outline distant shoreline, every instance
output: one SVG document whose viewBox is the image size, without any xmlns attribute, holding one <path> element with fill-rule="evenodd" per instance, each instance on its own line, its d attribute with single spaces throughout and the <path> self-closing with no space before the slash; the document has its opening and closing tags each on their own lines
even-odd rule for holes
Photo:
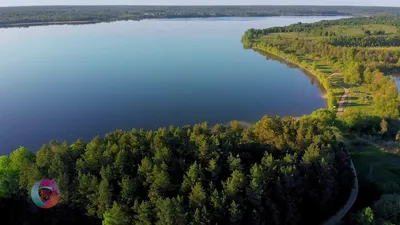
<svg viewBox="0 0 400 225">
<path fill-rule="evenodd" d="M 216 16 L 206 16 L 186 17 L 182 17 L 178 16 L 174 17 L 150 17 L 146 18 L 146 17 L 138 19 L 120 19 L 108 21 L 87 20 L 85 21 L 58 21 L 36 22 L 9 23 L 0 24 L 0 29 L 3 28 L 29 27 L 34 26 L 38 26 L 61 25 L 79 25 L 92 24 L 107 23 L 123 21 L 134 21 L 151 20 L 186 19 L 200 19 L 221 18 L 225 18 L 229 17 L 236 18 L 261 18 L 266 17 L 264 18 L 275 17 L 314 17 L 312 16 L 321 17 L 336 17 L 341 16 L 345 17 L 350 15 L 330 14 L 324 15 L 263 15 L 241 16 L 222 15 Z"/>
<path fill-rule="evenodd" d="M 64 25 L 71 24 L 75 25 L 86 24 L 94 24 L 98 22 L 94 21 L 56 21 L 54 22 L 34 22 L 20 23 L 2 24 L 1 23 L 0 28 L 15 27 L 23 27 L 36 26 L 55 25 Z"/>
</svg>

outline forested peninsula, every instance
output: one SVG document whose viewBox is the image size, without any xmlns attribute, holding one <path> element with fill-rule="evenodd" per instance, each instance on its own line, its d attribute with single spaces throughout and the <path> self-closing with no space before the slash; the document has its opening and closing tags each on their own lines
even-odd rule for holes
<svg viewBox="0 0 400 225">
<path fill-rule="evenodd" d="M 400 14 L 399 8 L 393 7 L 371 7 L 349 6 L 278 6 L 274 5 L 268 6 L 262 6 L 35 6 L 13 7 L 0 7 L 0 27 L 19 27 L 45 25 L 64 24 L 77 24 L 107 22 L 126 20 L 133 20 L 169 18 L 193 18 L 197 17 L 201 18 L 214 17 L 256 17 L 281 16 L 361 16 L 381 14 L 396 15 Z"/>
<path fill-rule="evenodd" d="M 335 114 L 326 110 L 321 110 L 297 120 L 289 117 L 283 119 L 266 116 L 253 127 L 245 129 L 237 122 L 233 122 L 227 127 L 219 124 L 213 127 L 205 123 L 192 126 L 161 128 L 155 131 L 136 130 L 128 131 L 118 130 L 108 134 L 103 138 L 97 137 L 87 144 L 82 139 L 72 144 L 53 142 L 45 145 L 35 154 L 22 147 L 13 152 L 10 156 L 0 156 L 0 181 L 2 185 L 0 191 L 1 200 L 0 209 L 6 215 L 14 215 L 13 220 L 20 224 L 30 220 L 30 224 L 45 223 L 56 220 L 58 224 L 71 224 L 77 221 L 95 224 L 99 220 L 103 220 L 103 224 L 268 224 L 318 224 L 333 214 L 347 200 L 349 192 L 353 185 L 354 175 L 350 167 L 350 159 L 339 139 L 339 130 L 333 126 Z M 60 205 L 45 212 L 31 213 L 28 209 L 30 203 L 23 200 L 35 182 L 45 177 L 54 179 L 59 185 L 62 192 Z M 80 217 L 78 212 L 86 212 L 90 219 Z"/>
<path fill-rule="evenodd" d="M 345 219 L 348 224 L 396 224 L 400 222 L 397 218 L 398 213 L 390 214 L 390 210 L 399 210 L 389 204 L 399 204 L 400 188 L 396 173 L 400 172 L 398 168 L 392 167 L 398 163 L 399 143 L 400 138 L 399 127 L 399 101 L 398 90 L 393 75 L 400 73 L 400 17 L 378 16 L 365 18 L 351 18 L 319 22 L 308 24 L 299 23 L 284 27 L 275 27 L 264 29 L 249 29 L 242 38 L 242 42 L 245 48 L 249 48 L 266 55 L 271 54 L 275 55 L 288 63 L 293 63 L 317 77 L 323 85 L 327 94 L 328 109 L 336 114 L 336 125 L 341 131 L 347 146 L 356 160 L 355 164 L 361 183 L 360 193 L 355 206 Z M 382 167 L 375 173 L 373 169 L 381 161 Z M 385 177 L 377 180 L 376 176 Z"/>
</svg>

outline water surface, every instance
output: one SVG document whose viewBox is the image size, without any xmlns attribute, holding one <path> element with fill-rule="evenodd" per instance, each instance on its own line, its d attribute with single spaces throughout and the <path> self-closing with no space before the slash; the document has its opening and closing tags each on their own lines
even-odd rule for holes
<svg viewBox="0 0 400 225">
<path fill-rule="evenodd" d="M 146 128 L 150 129 L 163 126 L 192 124 L 207 121 L 211 124 L 227 122 L 233 120 L 252 122 L 258 121 L 263 115 L 301 116 L 326 105 L 316 81 L 299 70 L 273 60 L 266 60 L 266 57 L 251 50 L 244 50 L 240 41 L 242 34 L 249 28 L 261 28 L 286 25 L 299 22 L 312 22 L 324 19 L 333 19 L 338 17 L 270 17 L 268 18 L 230 18 L 154 20 L 120 22 L 73 26 L 69 25 L 4 29 L 0 30 L 0 143 L 0 154 L 7 154 L 22 145 L 35 151 L 43 144 L 53 140 L 66 140 L 71 142 L 81 137 L 88 141 L 94 137 L 118 129 Z"/>
</svg>

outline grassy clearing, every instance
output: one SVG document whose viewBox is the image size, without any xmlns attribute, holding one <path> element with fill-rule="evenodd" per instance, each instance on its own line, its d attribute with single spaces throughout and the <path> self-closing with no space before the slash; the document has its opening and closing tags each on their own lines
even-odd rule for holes
<svg viewBox="0 0 400 225">
<path fill-rule="evenodd" d="M 304 39 L 310 39 L 308 40 L 316 39 L 325 38 L 321 36 L 317 36 L 310 34 L 302 32 L 284 32 L 282 33 L 271 33 L 261 38 L 264 40 L 266 40 L 270 38 L 277 38 L 279 37 L 283 39 L 297 39 L 295 38 Z"/>
<path fill-rule="evenodd" d="M 331 67 L 328 65 L 324 64 L 319 61 L 317 61 L 316 64 L 317 69 L 320 71 L 329 75 L 335 72 L 335 70 Z"/>
<path fill-rule="evenodd" d="M 370 112 L 372 113 L 374 109 L 371 98 L 368 99 L 368 97 L 372 97 L 370 91 L 364 86 L 354 86 L 350 88 L 350 93 L 349 93 L 347 98 L 346 99 L 346 105 L 345 112 L 340 116 L 342 117 L 346 117 L 347 115 L 351 115 L 358 112 L 363 112 L 368 114 Z"/>
<path fill-rule="evenodd" d="M 332 87 L 331 90 L 335 97 L 337 102 L 339 102 L 344 93 L 343 87 L 350 89 L 350 93 L 346 99 L 345 107 L 345 112 L 340 114 L 339 117 L 345 117 L 354 113 L 361 112 L 373 112 L 372 100 L 367 100 L 367 97 L 371 97 L 371 92 L 364 86 L 353 86 L 345 84 L 344 81 L 343 75 L 339 74 L 333 74 L 337 71 L 330 66 L 320 61 L 311 59 L 306 57 L 302 55 L 297 56 L 300 60 L 305 61 L 309 64 L 315 64 L 317 69 L 321 72 L 326 74 L 330 79 L 332 83 Z"/>
<path fill-rule="evenodd" d="M 384 30 L 386 34 L 392 34 L 397 32 L 397 28 L 394 26 L 386 25 L 374 24 L 370 24 L 372 25 L 354 26 L 334 26 L 330 28 L 329 29 L 329 30 L 334 31 L 340 34 L 353 35 L 362 35 L 364 34 L 364 30 L 369 30 L 373 32 L 374 31 L 380 30 Z"/>
<path fill-rule="evenodd" d="M 396 46 L 394 47 L 364 47 L 365 49 L 372 50 L 376 50 L 391 51 L 400 51 L 400 47 L 396 47 Z"/>
<path fill-rule="evenodd" d="M 390 153 L 384 152 L 377 148 L 369 145 L 362 146 L 352 146 L 350 153 L 358 175 L 360 179 L 367 179 L 371 178 L 373 182 L 377 184 L 382 187 L 386 183 L 392 181 L 400 185 L 400 156 Z"/>
<path fill-rule="evenodd" d="M 311 58 L 310 56 L 301 54 L 296 54 L 298 60 L 294 60 L 300 62 L 300 66 L 307 68 L 312 67 L 315 73 L 315 69 L 324 76 L 330 79 L 332 84 L 330 89 L 336 99 L 336 102 L 339 103 L 344 93 L 344 88 L 350 89 L 350 93 L 346 99 L 344 112 L 339 114 L 339 118 L 344 118 L 355 113 L 366 113 L 373 112 L 374 108 L 373 108 L 371 100 L 368 100 L 364 97 L 371 96 L 371 94 L 365 86 L 355 86 L 349 85 L 344 83 L 344 79 L 343 74 L 336 70 L 331 66 L 318 59 Z M 338 108 L 338 105 L 335 106 Z"/>
</svg>

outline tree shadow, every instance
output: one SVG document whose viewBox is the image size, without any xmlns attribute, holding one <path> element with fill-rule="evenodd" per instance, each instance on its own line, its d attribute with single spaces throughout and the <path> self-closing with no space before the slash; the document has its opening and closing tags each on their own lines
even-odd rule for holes
<svg viewBox="0 0 400 225">
<path fill-rule="evenodd" d="M 322 70 L 332 70 L 332 68 L 326 65 L 317 65 L 316 68 Z"/>
<path fill-rule="evenodd" d="M 358 107 L 363 106 L 369 106 L 369 104 L 354 103 L 353 102 L 351 103 L 346 103 L 346 106 Z"/>
<path fill-rule="evenodd" d="M 354 101 L 360 99 L 357 97 L 351 97 L 347 96 L 346 99 L 347 100 L 349 100 Z"/>
<path fill-rule="evenodd" d="M 55 224 L 62 225 L 80 224 L 89 225 L 100 225 L 102 221 L 96 218 L 85 215 L 85 209 L 77 209 L 65 204 L 59 204 L 49 209 L 42 209 L 38 207 L 32 202 L 28 196 L 14 196 L 10 198 L 0 198 L 0 211 L 2 215 L 2 224 L 13 224 L 36 225 L 40 224 L 43 225 L 51 225 Z"/>
</svg>

